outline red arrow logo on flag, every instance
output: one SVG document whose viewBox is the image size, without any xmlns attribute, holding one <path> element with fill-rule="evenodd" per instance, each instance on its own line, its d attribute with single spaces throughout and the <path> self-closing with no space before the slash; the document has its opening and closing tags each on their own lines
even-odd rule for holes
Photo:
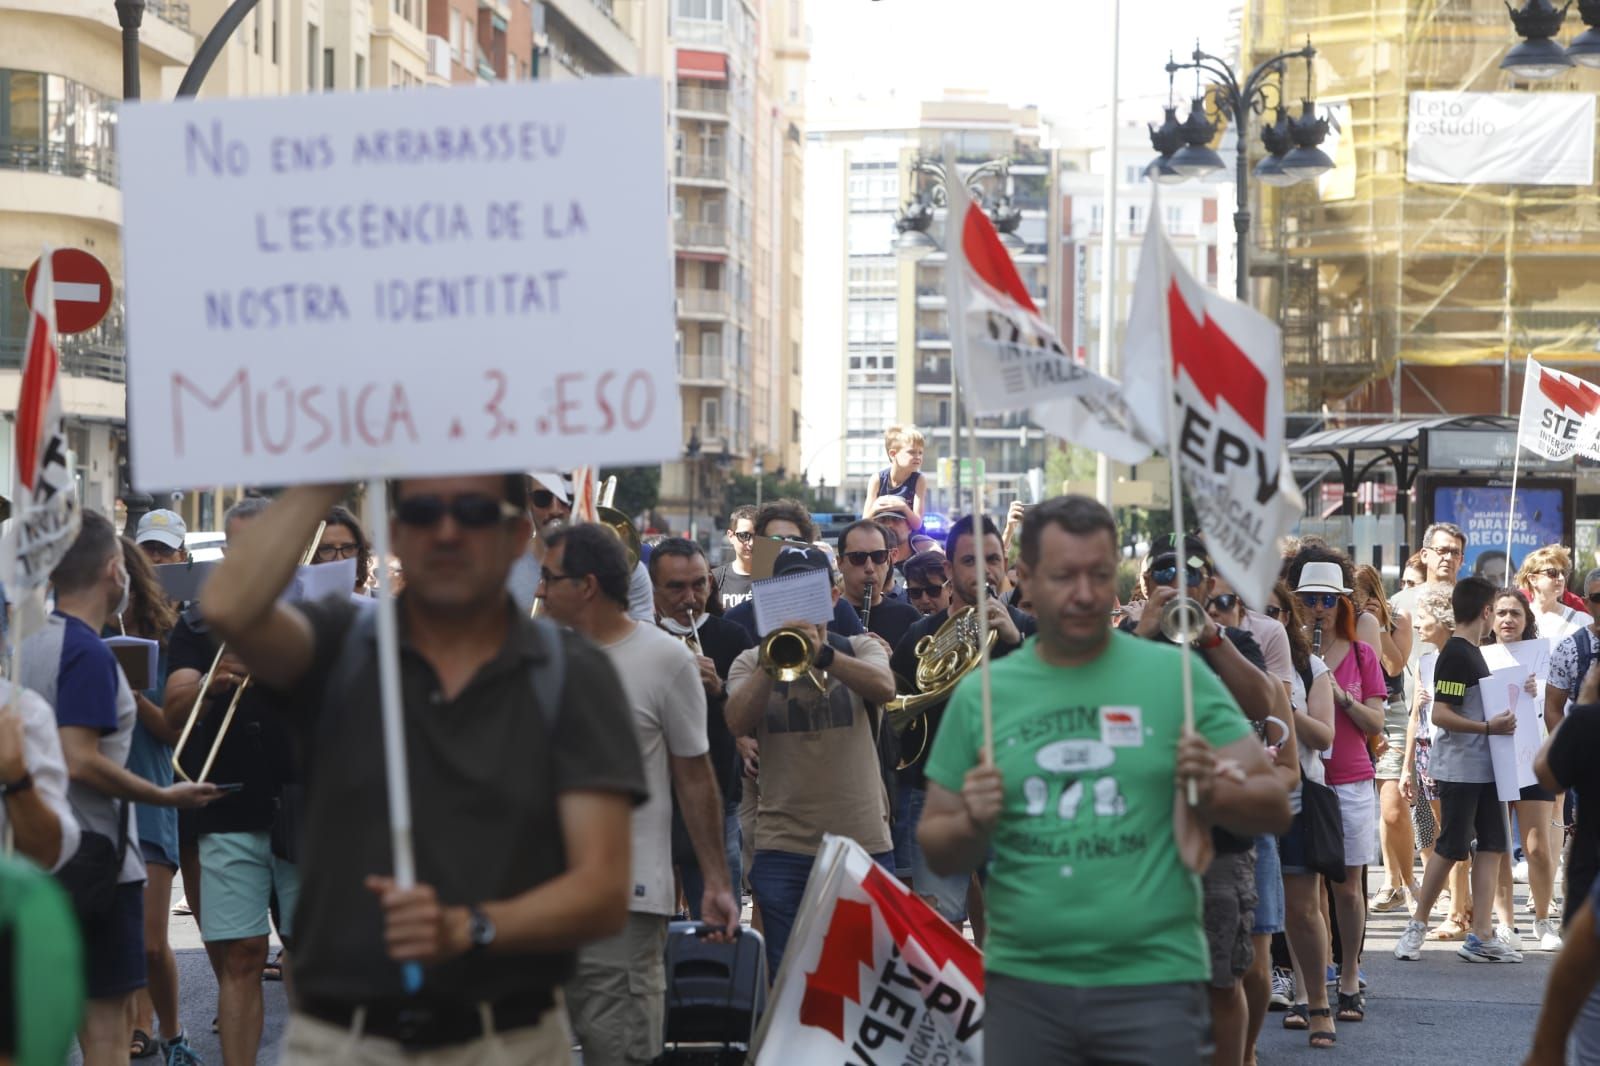
<svg viewBox="0 0 1600 1066">
<path fill-rule="evenodd" d="M 1586 416 L 1600 412 L 1600 392 L 1581 379 L 1569 378 L 1541 368 L 1539 376 L 1539 388 L 1541 393 L 1559 407 Z"/>
<path fill-rule="evenodd" d="M 1208 314 L 1196 321 L 1174 278 L 1168 289 L 1169 319 L 1174 371 L 1184 370 L 1207 403 L 1216 408 L 1218 398 L 1224 399 L 1259 436 L 1265 436 L 1268 383 L 1263 373 Z"/>
<path fill-rule="evenodd" d="M 45 427 L 44 423 L 51 394 L 55 387 L 59 359 L 44 316 L 34 311 L 18 400 L 16 435 L 18 475 L 24 488 L 31 494 L 36 487 Z"/>
<path fill-rule="evenodd" d="M 859 966 L 875 967 L 871 905 L 851 900 L 840 899 L 836 902 L 816 969 L 806 976 L 806 987 L 800 1010 L 800 1023 L 825 1030 L 844 1041 L 844 998 L 860 1003 Z"/>
<path fill-rule="evenodd" d="M 992 224 L 982 209 L 973 204 L 966 212 L 962 238 L 962 251 L 974 272 L 990 287 L 1006 295 L 1020 307 L 1036 315 L 1038 311 Z"/>
</svg>

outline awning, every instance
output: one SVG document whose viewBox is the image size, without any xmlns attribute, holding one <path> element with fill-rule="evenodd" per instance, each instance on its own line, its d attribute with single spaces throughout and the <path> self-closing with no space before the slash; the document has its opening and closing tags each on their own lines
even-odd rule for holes
<svg viewBox="0 0 1600 1066">
<path fill-rule="evenodd" d="M 680 78 L 693 78 L 711 81 L 727 81 L 727 57 L 724 53 L 682 49 L 677 50 L 677 73 Z"/>
</svg>

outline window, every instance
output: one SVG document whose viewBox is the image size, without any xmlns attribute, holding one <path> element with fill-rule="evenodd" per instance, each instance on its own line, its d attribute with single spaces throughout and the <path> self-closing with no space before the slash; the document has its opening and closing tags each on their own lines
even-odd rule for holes
<svg viewBox="0 0 1600 1066">
<path fill-rule="evenodd" d="M 323 50 L 323 72 L 322 77 L 323 81 L 322 88 L 326 91 L 332 91 L 335 86 L 334 70 L 335 66 L 335 53 L 331 47 Z"/>
<path fill-rule="evenodd" d="M 1139 234 L 1143 232 L 1144 224 L 1144 205 L 1129 205 L 1127 217 L 1128 221 L 1128 234 Z"/>
<path fill-rule="evenodd" d="M 685 211 L 685 199 L 681 196 L 675 196 L 673 200 L 673 216 L 674 220 L 683 220 Z"/>
<path fill-rule="evenodd" d="M 1165 225 L 1168 231 L 1175 234 L 1183 234 L 1187 232 L 1187 225 L 1185 219 L 1185 213 L 1181 205 L 1174 205 L 1170 204 L 1165 206 Z"/>
<path fill-rule="evenodd" d="M 700 333 L 700 353 L 703 358 L 716 358 L 722 355 L 722 338 L 720 332 L 708 331 Z"/>
<path fill-rule="evenodd" d="M 721 411 L 721 402 L 719 398 L 713 397 L 706 397 L 701 400 L 701 432 L 703 437 L 720 436 L 722 432 Z"/>
<path fill-rule="evenodd" d="M 451 58 L 461 62 L 462 52 L 461 44 L 463 27 L 460 12 L 452 8 L 449 13 L 449 42 Z"/>
<path fill-rule="evenodd" d="M 307 25 L 306 87 L 308 91 L 317 91 L 317 78 L 321 56 L 319 28 L 315 25 Z"/>
<path fill-rule="evenodd" d="M 253 52 L 257 55 L 262 55 L 262 29 L 263 15 L 258 7 L 252 14 L 252 28 L 251 32 Z"/>
<path fill-rule="evenodd" d="M 361 90 L 366 88 L 366 56 L 356 55 L 354 58 L 354 67 L 353 88 Z"/>
<path fill-rule="evenodd" d="M 1099 203 L 1091 204 L 1090 213 L 1090 232 L 1097 233 L 1102 231 L 1104 210 L 1103 205 Z"/>
<path fill-rule="evenodd" d="M 724 221 L 724 201 L 717 199 L 708 199 L 701 202 L 701 221 L 709 225 L 722 225 Z"/>
<path fill-rule="evenodd" d="M 281 0 L 272 0 L 270 36 L 270 50 L 271 60 L 273 64 L 279 63 L 279 29 Z"/>
</svg>

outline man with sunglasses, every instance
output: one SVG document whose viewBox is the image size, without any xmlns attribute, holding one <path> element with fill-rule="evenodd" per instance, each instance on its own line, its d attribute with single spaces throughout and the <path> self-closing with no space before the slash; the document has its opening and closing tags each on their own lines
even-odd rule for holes
<svg viewBox="0 0 1600 1066">
<path fill-rule="evenodd" d="M 949 585 L 946 568 L 946 560 L 942 550 L 927 550 L 914 555 L 905 563 L 904 572 L 906 582 L 905 593 L 908 602 L 924 617 L 947 610 L 949 603 Z"/>
<path fill-rule="evenodd" d="M 1267 674 L 1283 683 L 1287 692 L 1292 690 L 1294 673 L 1287 631 L 1276 617 L 1253 610 L 1238 596 L 1231 585 L 1220 575 L 1213 575 L 1211 589 L 1206 605 L 1209 614 L 1218 625 L 1240 629 L 1254 638 L 1260 649 Z"/>
<path fill-rule="evenodd" d="M 915 650 L 921 638 L 936 633 L 949 617 L 976 605 L 980 579 L 990 585 L 988 624 L 996 636 L 990 655 L 995 660 L 1015 652 L 1037 630 L 1035 619 L 1004 603 L 999 593 L 1004 580 L 1005 564 L 999 529 L 987 515 L 982 518 L 981 567 L 979 562 L 980 540 L 973 535 L 974 521 L 969 514 L 956 521 L 947 535 L 945 556 L 950 576 L 948 608 L 925 615 L 910 627 L 896 645 L 890 665 L 907 691 L 915 691 L 918 662 Z M 922 748 L 898 773 L 894 833 L 897 873 L 950 922 L 957 925 L 965 919 L 970 878 L 966 873 L 941 877 L 928 868 L 915 833 L 926 798 L 925 767 L 947 705 L 943 699 L 930 706 L 919 727 L 908 731 L 902 738 L 903 746 Z"/>
<path fill-rule="evenodd" d="M 515 600 L 530 609 L 534 595 L 532 588 L 537 582 L 537 564 L 542 561 L 548 534 L 571 521 L 572 501 L 575 490 L 572 474 L 540 471 L 529 474 L 528 510 L 533 522 L 535 536 L 530 545 L 527 558 L 514 567 L 509 583 Z M 630 576 L 628 614 L 635 620 L 650 624 L 654 622 L 653 588 L 642 558 L 635 566 Z"/>
<path fill-rule="evenodd" d="M 867 630 L 884 641 L 886 654 L 892 652 L 907 630 L 922 617 L 918 610 L 904 601 L 888 598 L 885 594 L 891 582 L 891 534 L 882 526 L 872 520 L 860 520 L 844 528 L 838 536 L 838 558 L 844 584 L 844 598 L 864 617 Z M 869 584 L 871 599 L 870 609 L 866 605 Z"/>
<path fill-rule="evenodd" d="M 712 573 L 724 613 L 751 598 L 751 569 L 757 512 L 756 506 L 746 504 L 735 508 L 730 515 L 729 527 L 725 532 L 725 537 L 734 554 L 730 560 L 714 569 Z"/>
<path fill-rule="evenodd" d="M 575 950 L 624 928 L 630 894 L 630 813 L 647 793 L 623 687 L 605 655 L 582 638 L 528 618 L 507 595 L 507 575 L 531 536 L 525 475 L 401 479 L 391 487 L 393 547 L 407 580 L 395 603 L 418 884 L 402 891 L 392 881 L 376 644 L 372 615 L 344 597 L 294 604 L 278 602 L 305 545 L 344 487 L 294 486 L 238 533 L 201 594 L 207 618 L 260 685 L 286 694 L 279 708 L 308 753 L 303 878 L 295 925 L 295 1009 L 286 1039 L 286 1058 L 305 1065 L 395 1058 L 415 1050 L 461 1062 L 491 1059 L 566 1066 L 571 1045 L 557 990 L 573 973 Z M 423 989 L 410 996 L 402 983 L 402 962 L 424 964 Z"/>
</svg>

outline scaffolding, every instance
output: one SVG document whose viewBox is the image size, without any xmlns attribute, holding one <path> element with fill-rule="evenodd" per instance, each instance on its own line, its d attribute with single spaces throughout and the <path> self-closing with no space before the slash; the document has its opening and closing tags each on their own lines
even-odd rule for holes
<svg viewBox="0 0 1600 1066">
<path fill-rule="evenodd" d="M 1276 316 L 1283 327 L 1289 410 L 1389 416 L 1505 412 L 1518 402 L 1512 383 L 1525 355 L 1569 367 L 1600 364 L 1600 273 L 1592 268 L 1600 246 L 1600 197 L 1595 186 L 1461 185 L 1406 181 L 1407 120 L 1411 93 L 1422 91 L 1595 92 L 1600 76 L 1580 68 L 1545 82 L 1521 82 L 1497 66 L 1506 49 L 1517 40 L 1501 0 L 1250 0 L 1245 9 L 1240 43 L 1247 65 L 1310 39 L 1318 51 L 1314 74 L 1317 102 L 1338 115 L 1337 171 L 1320 182 L 1278 189 L 1251 183 L 1257 209 L 1252 270 L 1256 305 Z M 1304 68 L 1286 73 L 1285 103 L 1296 105 Z M 1471 390 L 1440 391 L 1443 378 L 1475 383 Z M 1446 375 L 1425 368 L 1474 367 L 1470 373 Z"/>
</svg>

